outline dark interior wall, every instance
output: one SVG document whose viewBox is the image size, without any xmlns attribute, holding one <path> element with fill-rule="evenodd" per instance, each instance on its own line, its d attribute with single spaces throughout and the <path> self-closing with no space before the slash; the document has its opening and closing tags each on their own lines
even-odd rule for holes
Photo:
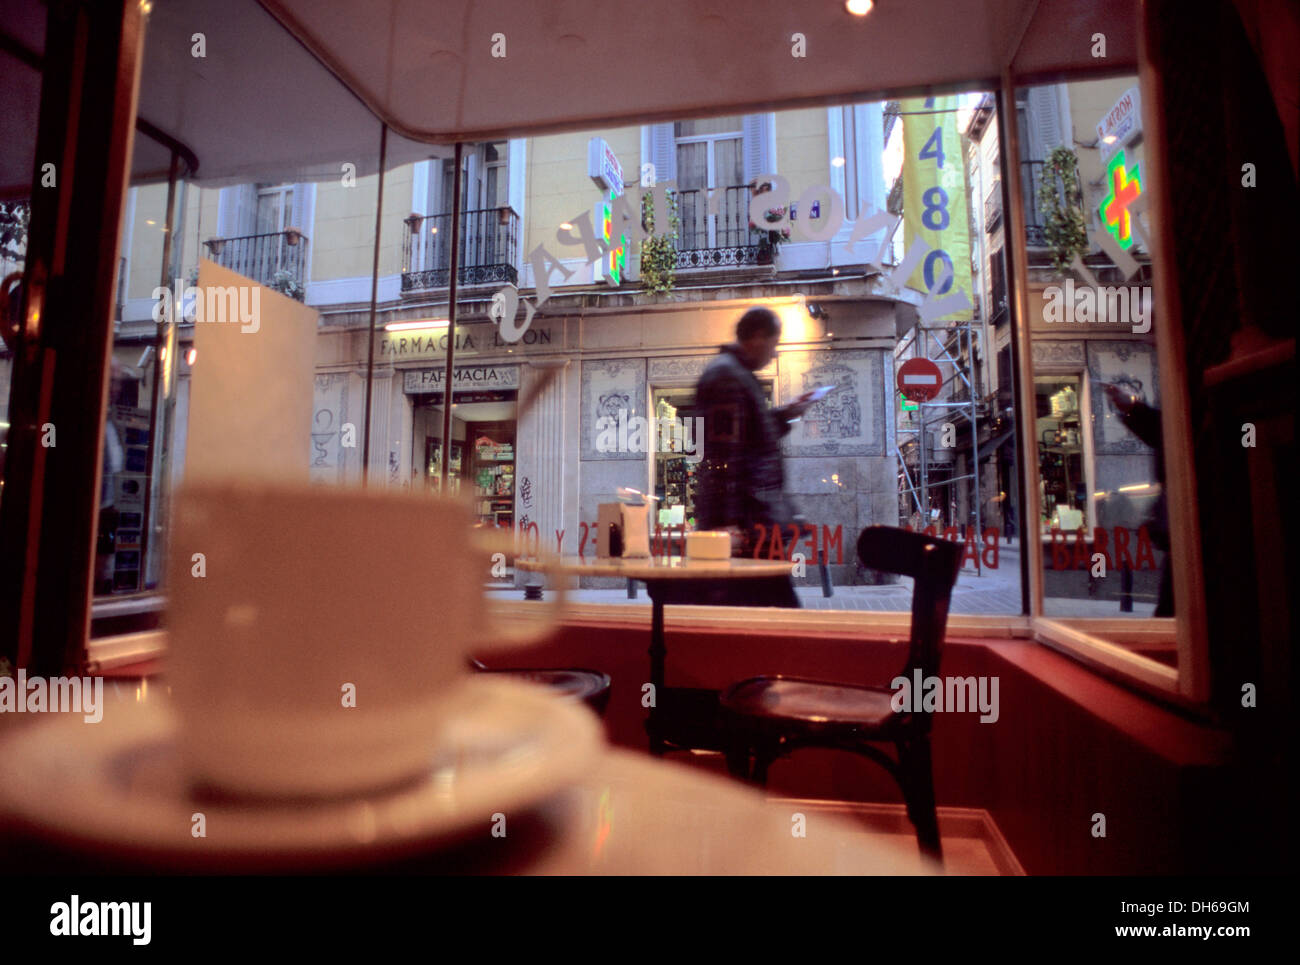
<svg viewBox="0 0 1300 965">
<path fill-rule="evenodd" d="M 1150 62 L 1163 81 L 1168 165 L 1157 175 L 1167 178 L 1171 209 L 1167 214 L 1185 345 L 1201 539 L 1213 706 L 1260 775 L 1295 774 L 1294 734 L 1294 644 L 1297 520 L 1287 495 L 1296 478 L 1294 439 L 1296 291 L 1289 278 L 1300 258 L 1296 226 L 1300 212 L 1295 171 L 1297 52 L 1294 40 L 1300 33 L 1295 5 L 1264 0 L 1216 1 L 1196 6 L 1196 16 L 1175 0 L 1148 3 Z M 1298 803 L 1291 781 L 1273 779 L 1254 791 L 1282 836 L 1272 847 L 1293 850 L 1292 820 Z M 1253 446 L 1244 442 L 1249 427 L 1256 435 Z"/>
</svg>

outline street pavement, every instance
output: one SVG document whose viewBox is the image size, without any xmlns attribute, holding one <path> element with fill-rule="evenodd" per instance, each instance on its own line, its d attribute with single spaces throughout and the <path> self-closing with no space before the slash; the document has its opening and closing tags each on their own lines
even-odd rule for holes
<svg viewBox="0 0 1300 965">
<path fill-rule="evenodd" d="M 966 563 L 954 589 L 950 612 L 954 614 L 1008 615 L 1022 613 L 1019 542 L 1001 540 L 997 569 L 984 567 L 978 574 L 971 563 Z M 815 583 L 816 568 L 809 567 L 814 585 L 798 585 L 796 590 L 803 608 L 811 610 L 905 612 L 911 609 L 912 580 L 904 577 L 897 584 L 869 586 L 834 586 L 832 596 L 825 597 L 820 586 Z M 1135 599 L 1133 614 L 1121 614 L 1118 602 L 1105 600 L 1050 598 L 1044 601 L 1046 614 L 1054 616 L 1098 617 L 1151 616 L 1155 602 Z M 569 590 L 568 598 L 575 602 L 649 606 L 649 600 L 643 585 L 637 584 L 636 600 L 629 599 L 625 588 Z M 523 595 L 520 589 L 493 583 L 486 594 L 491 599 L 519 600 Z"/>
</svg>

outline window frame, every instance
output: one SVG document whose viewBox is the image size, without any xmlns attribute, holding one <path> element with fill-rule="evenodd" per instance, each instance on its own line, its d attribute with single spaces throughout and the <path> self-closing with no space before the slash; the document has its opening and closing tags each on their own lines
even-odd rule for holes
<svg viewBox="0 0 1300 965">
<path fill-rule="evenodd" d="M 1128 632 L 1155 634 L 1174 632 L 1178 660 L 1173 668 L 1087 632 L 1098 627 L 1082 618 L 1045 616 L 1042 541 L 1024 539 L 1030 525 L 1036 528 L 1041 512 L 1037 461 L 1027 456 L 1035 451 L 1035 420 L 1017 417 L 1018 444 L 1021 451 L 1022 566 L 1028 566 L 1028 613 L 1033 638 L 1163 700 L 1202 708 L 1209 700 L 1208 655 L 1203 598 L 1196 588 L 1202 585 L 1199 527 L 1197 517 L 1182 331 L 1170 321 L 1179 315 L 1170 254 L 1169 225 L 1154 213 L 1169 208 L 1164 159 L 1161 83 L 1146 56 L 1144 32 L 1136 82 L 1141 92 L 1144 130 L 1151 199 L 1145 221 L 1149 235 L 1154 306 L 1153 337 L 1158 369 L 1171 545 L 1169 556 L 1178 614 L 1173 618 L 1138 617 L 1120 624 Z M 1022 160 L 1026 159 L 1021 141 L 1023 91 L 1005 68 L 998 93 L 1000 151 L 1002 162 L 1008 296 L 1012 325 L 1013 373 L 1019 399 L 1032 398 L 1034 381 L 1027 284 L 1029 278 Z M 1134 76 L 1129 70 L 1091 72 L 1069 79 L 1082 81 Z M 1008 104 L 1016 109 L 1017 123 L 1005 123 Z"/>
<path fill-rule="evenodd" d="M 673 149 L 675 154 L 683 144 L 704 144 L 706 156 L 706 178 L 702 189 L 705 193 L 706 203 L 705 207 L 706 243 L 709 248 L 717 247 L 717 225 L 718 213 L 714 210 L 716 206 L 712 201 L 717 191 L 734 186 L 719 184 L 717 179 L 716 146 L 719 141 L 737 141 L 741 166 L 741 178 L 744 178 L 744 156 L 746 148 L 745 125 L 745 115 L 737 115 L 739 122 L 738 130 L 698 135 L 678 135 L 674 122 Z M 676 165 L 679 192 L 685 190 L 680 183 L 682 168 L 679 160 Z"/>
<path fill-rule="evenodd" d="M 291 223 L 293 204 L 298 186 L 290 183 L 278 184 L 269 184 L 255 183 L 256 204 L 254 234 L 271 233 L 283 234 L 288 227 L 294 227 Z M 263 203 L 276 198 L 278 218 L 278 225 L 267 232 L 261 232 Z"/>
</svg>

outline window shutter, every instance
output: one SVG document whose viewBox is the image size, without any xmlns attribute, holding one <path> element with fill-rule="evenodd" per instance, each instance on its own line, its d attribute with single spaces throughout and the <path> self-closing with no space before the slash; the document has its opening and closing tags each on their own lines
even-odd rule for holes
<svg viewBox="0 0 1300 965">
<path fill-rule="evenodd" d="M 770 113 L 745 115 L 743 124 L 744 138 L 744 175 L 746 183 L 752 182 L 758 175 L 766 173 L 775 173 L 774 138 L 774 114 Z"/>
<path fill-rule="evenodd" d="M 444 166 L 448 163 L 441 159 L 430 159 L 429 164 L 429 169 L 427 193 L 425 210 L 420 214 L 431 215 L 444 213 L 446 209 L 443 198 Z"/>
<path fill-rule="evenodd" d="M 233 223 L 229 228 L 227 237 L 237 237 L 255 234 L 257 219 L 257 184 L 242 184 L 232 189 L 234 196 L 234 218 Z"/>
<path fill-rule="evenodd" d="M 677 176 L 676 153 L 676 144 L 674 123 L 649 125 L 649 145 L 648 160 L 654 165 L 656 181 L 676 181 Z"/>
<path fill-rule="evenodd" d="M 286 227 L 295 227 L 310 237 L 310 226 L 306 224 L 307 214 L 307 195 L 313 188 L 308 184 L 294 184 L 290 215 L 286 220 Z"/>
<path fill-rule="evenodd" d="M 482 153 L 483 147 L 480 145 L 465 154 L 465 175 L 462 200 L 462 211 L 466 212 L 480 209 L 482 205 L 482 182 L 483 172 Z"/>
<path fill-rule="evenodd" d="M 1034 154 L 1029 160 L 1045 160 L 1052 149 L 1063 143 L 1058 105 L 1055 86 L 1048 85 L 1034 88 L 1029 91 L 1028 102 Z"/>
</svg>

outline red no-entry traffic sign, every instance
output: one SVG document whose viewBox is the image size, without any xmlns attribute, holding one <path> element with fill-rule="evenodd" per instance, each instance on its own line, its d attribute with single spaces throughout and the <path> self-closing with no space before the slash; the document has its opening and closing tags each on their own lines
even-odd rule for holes
<svg viewBox="0 0 1300 965">
<path fill-rule="evenodd" d="M 910 401 L 919 402 L 930 401 L 939 394 L 943 381 L 942 373 L 937 364 L 927 358 L 911 358 L 899 368 L 897 376 L 897 386 L 901 394 Z"/>
</svg>

